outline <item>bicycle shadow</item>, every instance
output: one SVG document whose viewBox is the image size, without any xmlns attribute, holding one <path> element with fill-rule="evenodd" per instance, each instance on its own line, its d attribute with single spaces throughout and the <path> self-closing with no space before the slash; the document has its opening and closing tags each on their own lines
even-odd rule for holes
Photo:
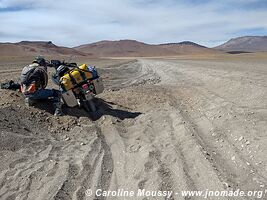
<svg viewBox="0 0 267 200">
<path fill-rule="evenodd" d="M 137 117 L 143 113 L 139 112 L 133 112 L 129 111 L 125 108 L 122 109 L 121 106 L 118 105 L 112 102 L 108 102 L 104 100 L 99 98 L 95 98 L 94 101 L 95 104 L 97 108 L 97 111 L 94 113 L 93 114 L 92 120 L 95 121 L 102 117 L 103 116 L 107 115 L 115 117 L 120 119 L 121 120 L 128 119 L 132 119 Z M 113 108 L 112 105 L 116 105 L 118 108 Z"/>
<path fill-rule="evenodd" d="M 139 112 L 132 112 L 125 108 L 121 108 L 122 107 L 112 102 L 108 102 L 102 99 L 98 98 L 94 98 L 93 101 L 96 106 L 97 110 L 96 112 L 90 112 L 90 113 L 86 111 L 82 108 L 76 107 L 68 107 L 65 105 L 62 106 L 62 108 L 64 115 L 73 116 L 78 118 L 83 117 L 87 117 L 91 119 L 92 121 L 96 121 L 102 117 L 107 115 L 112 116 L 121 120 L 128 119 L 132 119 L 137 117 L 141 114 L 143 113 Z M 35 107 L 41 110 L 44 110 L 49 113 L 53 115 L 54 111 L 54 106 L 52 100 L 48 99 L 49 100 L 39 100 L 34 107 Z M 115 105 L 120 108 L 113 108 L 112 106 L 116 106 Z"/>
</svg>

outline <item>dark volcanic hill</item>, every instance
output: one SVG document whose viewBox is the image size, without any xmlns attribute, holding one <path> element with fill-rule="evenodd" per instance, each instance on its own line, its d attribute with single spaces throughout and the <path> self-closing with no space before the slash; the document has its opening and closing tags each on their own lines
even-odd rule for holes
<svg viewBox="0 0 267 200">
<path fill-rule="evenodd" d="M 87 54 L 83 53 L 82 53 L 74 49 L 65 47 L 61 47 L 54 44 L 50 41 L 49 42 L 41 41 L 20 41 L 22 42 L 14 43 L 0 43 L 0 55 L 5 56 L 16 56 L 45 55 L 45 56 L 50 55 L 73 55 L 82 56 Z"/>
<path fill-rule="evenodd" d="M 252 52 L 267 51 L 267 36 L 246 36 L 242 37 L 234 38 L 221 45 L 214 48 L 215 49 L 226 51 L 239 51 Z"/>
<path fill-rule="evenodd" d="M 182 46 L 191 46 L 203 48 L 208 48 L 206 47 L 190 41 L 181 41 L 183 42 L 175 43 L 167 43 L 161 44 L 159 45 L 163 45 L 168 46 L 166 45 L 175 46 L 173 45 Z"/>
<path fill-rule="evenodd" d="M 157 45 L 153 45 L 140 42 L 133 40 L 121 40 L 117 41 L 102 41 L 90 44 L 82 45 L 74 48 L 77 50 L 83 52 L 92 54 L 96 56 L 103 57 L 122 57 L 141 56 L 145 57 L 154 56 L 171 56 L 189 54 L 197 54 L 217 52 L 215 50 L 202 46 L 192 42 L 187 41 L 179 43 L 170 43 Z"/>
<path fill-rule="evenodd" d="M 215 49 L 211 49 L 193 42 L 189 41 L 182 41 L 184 42 L 174 43 L 169 43 L 157 45 L 162 48 L 163 48 L 176 52 L 176 54 L 180 55 L 189 54 L 202 54 L 213 53 L 217 53 L 217 52 L 213 50 Z"/>
</svg>

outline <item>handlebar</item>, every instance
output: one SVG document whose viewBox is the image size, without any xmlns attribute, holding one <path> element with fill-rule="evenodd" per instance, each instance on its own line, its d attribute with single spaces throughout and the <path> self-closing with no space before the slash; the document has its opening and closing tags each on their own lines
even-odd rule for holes
<svg viewBox="0 0 267 200">
<path fill-rule="evenodd" d="M 77 63 L 70 63 L 63 61 L 55 60 L 51 60 L 47 66 L 50 67 L 54 67 L 56 69 L 61 65 L 67 66 L 68 67 L 73 68 L 77 67 Z"/>
</svg>

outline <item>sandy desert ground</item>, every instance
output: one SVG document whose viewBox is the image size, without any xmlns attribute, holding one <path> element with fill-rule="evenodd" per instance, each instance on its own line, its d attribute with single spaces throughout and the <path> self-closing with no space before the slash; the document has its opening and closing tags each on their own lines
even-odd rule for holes
<svg viewBox="0 0 267 200">
<path fill-rule="evenodd" d="M 36 108 L 25 108 L 21 94 L 15 91 L 1 90 L 0 109 L 0 127 L 1 131 L 0 142 L 0 199 L 33 199 L 144 199 L 204 199 L 204 197 L 182 197 L 180 192 L 184 190 L 221 191 L 227 190 L 262 191 L 263 196 L 239 197 L 210 197 L 206 199 L 237 199 L 267 199 L 267 80 L 267 60 L 245 59 L 238 58 L 225 60 L 221 59 L 183 59 L 147 59 L 121 60 L 87 60 L 100 67 L 106 89 L 95 101 L 99 110 L 91 120 L 87 113 L 77 108 L 64 108 L 65 116 L 56 118 L 48 107 L 52 103 L 43 102 Z M 173 191 L 171 197 L 98 197 L 94 195 L 97 189 L 116 191 L 120 189 L 135 191 L 139 189 L 165 191 Z M 17 79 L 22 66 L 26 64 L 26 60 L 13 62 L 5 60 L 1 62 L 0 80 Z M 86 195 L 87 190 L 92 189 L 93 196 Z"/>
</svg>

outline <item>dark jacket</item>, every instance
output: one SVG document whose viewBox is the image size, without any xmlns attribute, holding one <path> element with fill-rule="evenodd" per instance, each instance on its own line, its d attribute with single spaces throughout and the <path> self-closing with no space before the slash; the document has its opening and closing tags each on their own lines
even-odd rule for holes
<svg viewBox="0 0 267 200">
<path fill-rule="evenodd" d="M 47 86 L 48 78 L 47 70 L 46 67 L 38 65 L 38 64 L 35 63 L 31 65 L 37 65 L 33 67 L 36 68 L 32 71 L 30 73 L 27 77 L 27 79 L 21 84 L 28 85 L 29 85 L 35 82 L 35 85 L 37 89 L 44 88 Z"/>
<path fill-rule="evenodd" d="M 36 87 L 39 88 L 45 88 L 47 86 L 48 80 L 48 76 L 46 68 L 42 66 L 38 66 L 30 76 L 29 79 L 30 83 L 31 82 L 35 81 Z"/>
</svg>

